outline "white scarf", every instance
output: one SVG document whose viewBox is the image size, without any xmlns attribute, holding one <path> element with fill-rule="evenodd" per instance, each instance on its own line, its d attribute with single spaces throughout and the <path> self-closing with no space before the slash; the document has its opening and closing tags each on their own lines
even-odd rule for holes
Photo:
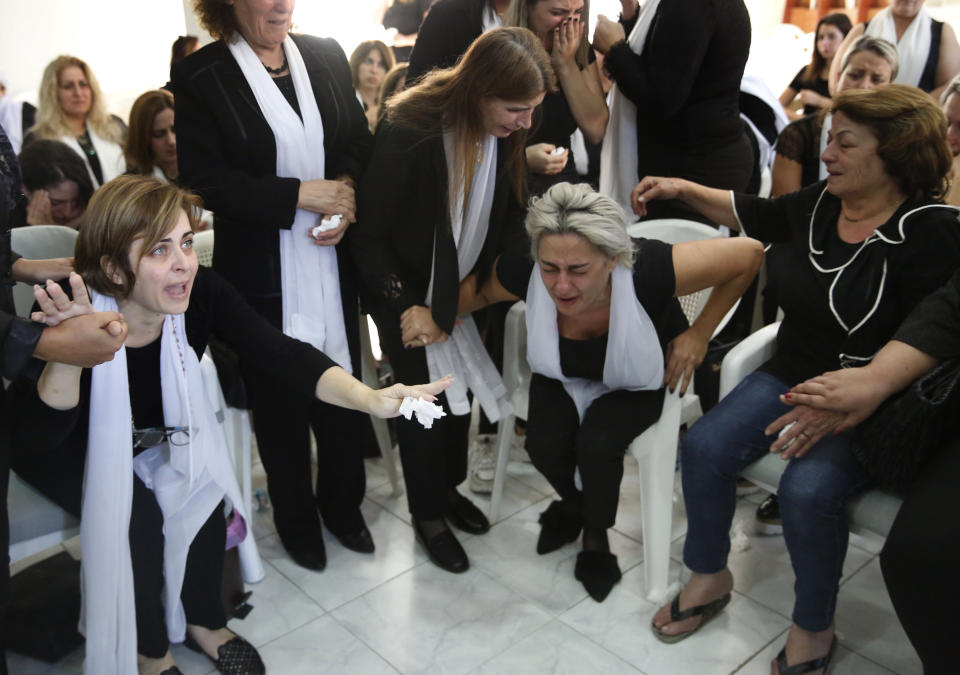
<svg viewBox="0 0 960 675">
<path fill-rule="evenodd" d="M 166 315 L 162 329 L 160 367 L 164 423 L 169 426 L 186 426 L 190 428 L 189 444 L 177 447 L 162 444 L 133 457 L 130 394 L 125 347 L 119 350 L 113 360 L 94 367 L 92 374 L 88 439 L 81 522 L 83 612 L 80 625 L 86 636 L 85 673 L 137 673 L 137 644 L 133 578 L 129 546 L 129 530 L 134 470 L 156 497 L 164 518 L 164 601 L 167 630 L 172 643 L 184 641 L 186 624 L 180 597 L 189 546 L 204 523 L 225 496 L 244 518 L 246 514 L 222 432 L 205 392 L 197 356 L 186 340 L 183 315 Z M 118 311 L 115 299 L 92 292 L 92 301 L 96 311 Z"/>
<path fill-rule="evenodd" d="M 825 180 L 828 176 L 828 172 L 825 164 L 822 158 L 827 146 L 829 133 L 832 127 L 832 113 L 827 113 L 823 119 L 819 142 L 819 153 L 818 157 L 819 167 L 819 180 Z"/>
<path fill-rule="evenodd" d="M 344 322 L 336 249 L 332 246 L 316 246 L 310 240 L 310 230 L 319 223 L 321 215 L 297 208 L 292 228 L 279 230 L 281 263 L 283 310 L 283 333 L 309 343 L 324 352 L 346 371 L 352 373 L 352 367 Z M 283 45 L 302 117 L 302 122 L 245 39 L 238 34 L 237 39 L 228 45 L 275 137 L 277 161 L 277 176 L 298 178 L 303 181 L 325 178 L 325 160 L 323 124 L 305 65 L 299 50 L 289 35 L 284 40 Z"/>
<path fill-rule="evenodd" d="M 637 115 L 636 105 L 625 96 L 615 82 L 608 97 L 609 119 L 602 144 L 599 192 L 614 199 L 628 213 L 632 213 L 630 195 L 638 180 Z M 659 6 L 661 0 L 647 0 L 639 10 L 640 14 L 627 40 L 629 48 L 638 55 L 642 53 L 651 24 Z"/>
<path fill-rule="evenodd" d="M 576 406 L 581 423 L 587 409 L 595 399 L 613 390 L 657 390 L 663 386 L 664 370 L 663 354 L 655 327 L 635 293 L 632 272 L 619 264 L 611 274 L 611 291 L 610 322 L 602 381 L 564 376 L 561 368 L 556 306 L 543 283 L 538 263 L 531 273 L 526 300 L 527 358 L 532 371 L 561 382 Z"/>
<path fill-rule="evenodd" d="M 490 0 L 486 5 L 483 11 L 482 18 L 482 32 L 487 32 L 487 31 L 502 25 L 500 17 L 497 13 L 492 0 Z"/>
<path fill-rule="evenodd" d="M 96 152 L 103 177 L 103 182 L 105 183 L 124 173 L 126 169 L 126 164 L 122 147 L 116 143 L 99 136 L 87 123 L 86 130 L 89 138 Z M 87 153 L 83 150 L 75 137 L 67 135 L 58 139 L 68 145 L 83 158 L 92 182 L 95 189 L 101 186 L 92 170 Z"/>
<path fill-rule="evenodd" d="M 896 28 L 891 8 L 887 7 L 876 15 L 868 24 L 865 34 L 882 38 L 896 45 L 899 58 L 899 68 L 894 83 L 918 87 L 930 53 L 932 37 L 932 20 L 925 8 L 921 8 L 899 40 L 897 40 Z"/>
<path fill-rule="evenodd" d="M 14 101 L 11 96 L 8 94 L 0 97 L 0 125 L 6 134 L 13 148 L 14 153 L 19 155 L 22 145 L 23 120 L 22 117 L 23 106 L 22 102 Z"/>
<path fill-rule="evenodd" d="M 455 379 L 445 393 L 451 413 L 455 415 L 466 415 L 471 412 L 466 390 L 471 390 L 490 421 L 495 422 L 513 410 L 506 399 L 506 390 L 498 371 L 487 353 L 472 317 L 468 314 L 457 317 L 453 331 L 447 341 L 425 346 L 430 381 L 452 373 Z M 487 235 L 496 182 L 497 141 L 495 137 L 487 133 L 481 146 L 481 160 L 475 169 L 471 185 L 469 204 L 464 205 L 465 197 L 463 181 L 456 185 L 449 181 L 449 211 L 450 225 L 457 248 L 459 280 L 463 280 L 471 271 L 479 258 Z M 446 132 L 443 138 L 448 174 L 452 179 L 455 157 L 455 141 L 453 132 Z M 432 271 L 425 302 L 429 306 L 432 300 L 434 279 Z"/>
</svg>

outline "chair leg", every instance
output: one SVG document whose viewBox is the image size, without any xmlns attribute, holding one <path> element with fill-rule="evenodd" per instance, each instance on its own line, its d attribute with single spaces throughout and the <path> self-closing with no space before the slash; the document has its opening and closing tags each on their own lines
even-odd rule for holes
<svg viewBox="0 0 960 675">
<path fill-rule="evenodd" d="M 497 460 L 494 481 L 491 496 L 491 503 L 488 518 L 491 523 L 495 523 L 498 517 L 505 479 L 507 465 L 509 461 L 509 450 L 514 430 L 515 416 L 511 414 L 503 417 L 499 420 L 497 437 L 496 438 Z"/>
<path fill-rule="evenodd" d="M 371 416 L 374 431 L 392 488 L 392 497 L 397 497 L 403 493 L 397 468 L 398 453 L 390 441 L 389 429 L 386 420 Z M 361 370 L 361 378 L 364 383 L 375 389 L 379 387 L 376 363 L 372 350 L 372 345 L 366 315 L 360 316 Z"/>
</svg>

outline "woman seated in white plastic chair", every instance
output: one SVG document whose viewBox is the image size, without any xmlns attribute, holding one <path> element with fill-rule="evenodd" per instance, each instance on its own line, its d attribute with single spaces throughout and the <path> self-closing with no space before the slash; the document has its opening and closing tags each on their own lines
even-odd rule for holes
<svg viewBox="0 0 960 675">
<path fill-rule="evenodd" d="M 748 286 L 762 261 L 762 246 L 755 240 L 740 238 L 690 242 L 672 246 L 658 241 L 629 238 L 624 214 L 614 201 L 581 184 L 559 183 L 531 203 L 525 223 L 532 247 L 511 250 L 500 257 L 489 280 L 477 294 L 473 276 L 462 283 L 459 315 L 496 301 L 526 299 L 527 356 L 534 374 L 531 381 L 526 446 L 535 467 L 547 478 L 560 497 L 541 516 L 537 552 L 543 555 L 577 539 L 583 529 L 583 550 L 578 556 L 574 574 L 594 599 L 602 601 L 621 577 L 616 558 L 610 551 L 606 531 L 615 523 L 624 454 L 631 441 L 660 417 L 665 385 L 684 393 L 718 323 Z M 714 290 L 699 317 L 690 328 L 675 298 L 714 286 Z"/>
<path fill-rule="evenodd" d="M 91 369 L 48 363 L 34 391 L 21 393 L 12 416 L 39 459 L 63 450 L 86 459 L 82 512 L 83 579 L 86 637 L 85 673 L 177 673 L 168 642 L 184 642 L 208 655 L 222 673 L 264 673 L 264 666 L 254 647 L 228 630 L 220 598 L 225 529 L 222 503 L 225 497 L 242 516 L 245 511 L 223 435 L 205 393 L 198 360 L 213 334 L 296 390 L 325 401 L 383 417 L 396 416 L 402 397 L 423 395 L 429 401 L 449 383 L 446 379 L 418 388 L 396 385 L 376 392 L 352 377 L 314 347 L 283 335 L 245 303 L 237 291 L 209 269 L 199 267 L 192 245 L 199 199 L 171 185 L 147 177 L 123 176 L 104 185 L 91 200 L 76 251 L 76 273 L 70 276 L 73 301 L 55 283 L 34 291 L 41 308 L 32 318 L 52 326 L 74 315 L 109 309 L 121 311 L 130 330 L 125 345 L 113 361 Z M 83 282 L 94 290 L 90 301 Z"/>
</svg>

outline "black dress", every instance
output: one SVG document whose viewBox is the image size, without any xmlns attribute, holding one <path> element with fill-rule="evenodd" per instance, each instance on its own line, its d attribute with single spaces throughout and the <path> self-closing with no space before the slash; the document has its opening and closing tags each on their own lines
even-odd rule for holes
<svg viewBox="0 0 960 675">
<path fill-rule="evenodd" d="M 432 7 L 420 27 L 415 45 L 411 54 L 406 79 L 408 86 L 434 68 L 446 68 L 454 65 L 483 30 L 483 13 L 488 4 L 488 0 L 438 0 Z"/>
<path fill-rule="evenodd" d="M 803 89 L 811 90 L 823 97 L 830 98 L 828 79 L 818 76 L 812 82 L 806 79 L 806 67 L 803 67 L 797 74 L 788 86 L 799 94 Z M 810 115 L 819 112 L 820 106 L 805 104 L 803 110 L 803 115 Z"/>
<path fill-rule="evenodd" d="M 821 180 L 820 175 L 821 162 L 820 155 L 820 144 L 822 129 L 819 114 L 811 114 L 790 123 L 782 130 L 776 144 L 776 153 L 792 161 L 799 163 L 802 167 L 801 182 L 801 187 L 805 187 Z"/>
</svg>

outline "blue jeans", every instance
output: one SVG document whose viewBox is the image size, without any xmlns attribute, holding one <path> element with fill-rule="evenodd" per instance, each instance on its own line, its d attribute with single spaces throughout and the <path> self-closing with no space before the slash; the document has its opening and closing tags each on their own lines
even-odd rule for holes
<svg viewBox="0 0 960 675">
<path fill-rule="evenodd" d="M 694 573 L 715 573 L 725 569 L 730 546 L 729 534 L 736 504 L 736 480 L 742 469 L 768 452 L 775 437 L 764 436 L 764 427 L 791 408 L 778 400 L 789 388 L 771 374 L 756 372 L 751 374 L 692 427 L 684 438 L 681 449 L 681 464 L 684 495 L 688 517 L 688 529 L 684 549 L 684 562 Z M 793 622 L 801 628 L 812 631 L 826 630 L 832 625 L 837 593 L 849 537 L 844 511 L 845 503 L 867 485 L 867 476 L 850 451 L 851 434 L 845 433 L 838 436 L 828 435 L 799 458 L 790 460 L 781 478 L 778 492 L 785 539 L 796 579 Z"/>
</svg>

